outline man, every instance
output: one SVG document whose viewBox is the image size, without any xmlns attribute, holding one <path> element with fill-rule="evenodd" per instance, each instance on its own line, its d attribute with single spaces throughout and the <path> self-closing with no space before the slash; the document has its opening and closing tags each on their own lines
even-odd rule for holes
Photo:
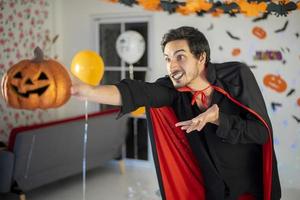
<svg viewBox="0 0 300 200">
<path fill-rule="evenodd" d="M 130 80 L 123 80 L 115 85 L 93 87 L 82 84 L 72 86 L 72 94 L 76 96 L 101 103 L 115 105 L 121 105 L 120 115 L 130 112 L 141 106 L 146 106 L 148 123 L 158 178 L 163 199 L 172 200 L 191 200 L 195 199 L 220 200 L 243 200 L 247 199 L 266 200 L 277 200 L 281 198 L 281 193 L 276 159 L 272 143 L 272 129 L 261 93 L 253 75 L 246 65 L 236 62 L 214 64 L 210 63 L 210 50 L 208 42 L 204 35 L 196 29 L 191 27 L 182 27 L 171 30 L 165 34 L 161 43 L 169 75 L 159 79 L 153 83 Z"/>
</svg>

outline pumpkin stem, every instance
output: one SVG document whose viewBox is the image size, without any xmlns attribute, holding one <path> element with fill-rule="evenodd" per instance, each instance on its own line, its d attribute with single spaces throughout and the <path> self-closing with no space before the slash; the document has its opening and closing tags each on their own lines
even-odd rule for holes
<svg viewBox="0 0 300 200">
<path fill-rule="evenodd" d="M 41 48 L 40 47 L 36 47 L 34 50 L 34 59 L 31 61 L 36 62 L 42 62 L 44 59 L 44 54 Z"/>
</svg>

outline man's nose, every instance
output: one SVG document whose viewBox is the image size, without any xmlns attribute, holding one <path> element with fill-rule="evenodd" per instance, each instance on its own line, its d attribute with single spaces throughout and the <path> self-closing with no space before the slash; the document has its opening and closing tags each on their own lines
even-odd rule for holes
<svg viewBox="0 0 300 200">
<path fill-rule="evenodd" d="M 177 61 L 175 60 L 177 59 L 172 59 L 170 62 L 170 67 L 171 71 L 178 68 L 178 66 L 179 66 Z"/>
</svg>

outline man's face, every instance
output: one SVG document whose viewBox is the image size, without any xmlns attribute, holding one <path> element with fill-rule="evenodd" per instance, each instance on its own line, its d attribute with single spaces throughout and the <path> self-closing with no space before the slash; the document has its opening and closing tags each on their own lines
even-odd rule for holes
<svg viewBox="0 0 300 200">
<path fill-rule="evenodd" d="M 172 81 L 175 88 L 179 88 L 185 86 L 192 86 L 192 84 L 196 82 L 196 80 L 200 78 L 200 74 L 204 67 L 203 57 L 202 56 L 198 59 L 191 53 L 188 44 L 186 40 L 176 40 L 167 43 L 164 50 L 164 55 L 167 66 L 168 75 Z"/>
</svg>

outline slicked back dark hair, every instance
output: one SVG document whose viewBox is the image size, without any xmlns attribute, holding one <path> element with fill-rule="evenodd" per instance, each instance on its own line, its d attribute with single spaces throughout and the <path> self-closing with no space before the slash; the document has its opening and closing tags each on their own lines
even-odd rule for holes
<svg viewBox="0 0 300 200">
<path fill-rule="evenodd" d="M 167 43 L 172 41 L 179 40 L 186 40 L 189 46 L 191 52 L 195 57 L 195 58 L 199 59 L 201 54 L 206 53 L 206 65 L 210 60 L 210 49 L 209 44 L 204 34 L 197 29 L 192 27 L 187 26 L 183 26 L 176 29 L 172 29 L 167 33 L 163 36 L 161 43 L 162 51 L 164 52 L 165 47 Z"/>
</svg>

